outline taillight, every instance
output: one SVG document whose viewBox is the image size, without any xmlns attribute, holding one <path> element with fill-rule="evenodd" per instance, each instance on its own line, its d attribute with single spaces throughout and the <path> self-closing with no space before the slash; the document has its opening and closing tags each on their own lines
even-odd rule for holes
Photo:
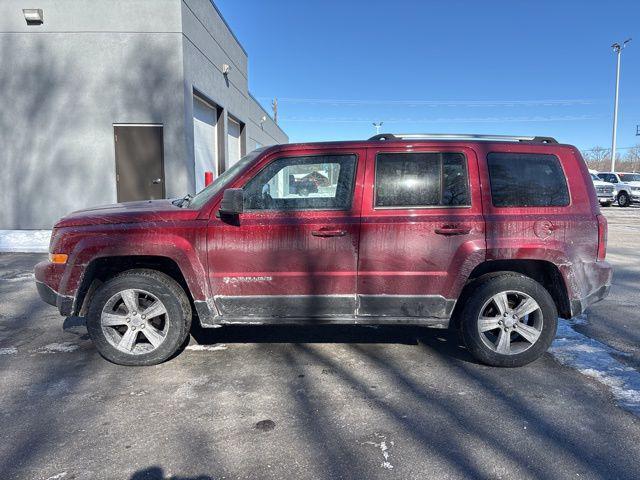
<svg viewBox="0 0 640 480">
<path fill-rule="evenodd" d="M 596 216 L 598 223 L 598 240 L 597 257 L 597 261 L 601 261 L 605 260 L 606 254 L 607 241 L 608 233 L 608 226 L 606 218 L 601 213 Z"/>
</svg>

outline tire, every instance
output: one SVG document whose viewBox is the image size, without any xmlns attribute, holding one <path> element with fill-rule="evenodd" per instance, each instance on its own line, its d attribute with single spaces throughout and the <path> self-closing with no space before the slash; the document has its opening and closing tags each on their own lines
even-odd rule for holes
<svg viewBox="0 0 640 480">
<path fill-rule="evenodd" d="M 463 340 L 471 354 L 479 361 L 488 365 L 500 367 L 516 367 L 523 366 L 539 358 L 548 349 L 556 335 L 557 325 L 557 309 L 549 292 L 539 283 L 521 274 L 513 273 L 506 273 L 477 280 L 470 290 L 463 310 L 461 323 Z M 534 303 L 538 308 L 525 315 L 513 317 L 512 313 L 518 313 L 518 307 L 522 307 L 522 313 L 534 307 Z M 500 307 L 499 303 L 504 304 L 501 300 L 506 293 L 507 308 Z"/>
<path fill-rule="evenodd" d="M 192 314 L 189 299 L 179 284 L 166 274 L 154 270 L 136 269 L 121 273 L 108 280 L 97 289 L 91 300 L 86 321 L 88 332 L 98 351 L 104 358 L 116 364 L 131 366 L 155 365 L 163 362 L 172 357 L 185 342 L 190 331 Z"/>
<path fill-rule="evenodd" d="M 604 207 L 610 207 L 612 204 L 612 202 L 604 202 L 600 204 Z"/>
<path fill-rule="evenodd" d="M 619 194 L 617 198 L 618 204 L 621 207 L 628 207 L 630 204 L 630 200 L 629 195 L 625 192 L 624 191 Z"/>
</svg>

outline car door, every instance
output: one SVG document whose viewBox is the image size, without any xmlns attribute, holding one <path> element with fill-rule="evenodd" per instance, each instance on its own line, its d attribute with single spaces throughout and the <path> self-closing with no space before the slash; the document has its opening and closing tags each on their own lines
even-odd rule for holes
<svg viewBox="0 0 640 480">
<path fill-rule="evenodd" d="M 245 199 L 244 212 L 235 220 L 212 218 L 208 230 L 208 260 L 210 284 L 218 312 L 229 319 L 259 318 L 264 319 L 293 318 L 304 319 L 337 316 L 353 316 L 356 308 L 356 289 L 362 178 L 365 166 L 358 164 L 365 151 L 350 150 L 329 152 L 309 151 L 299 154 L 275 154 L 264 160 L 258 172 L 236 187 L 244 188 Z"/>
<path fill-rule="evenodd" d="M 452 146 L 428 146 L 404 145 L 400 148 L 384 147 L 369 150 L 363 199 L 358 282 L 359 316 L 392 317 L 420 317 L 445 320 L 450 316 L 460 290 L 472 268 L 484 259 L 485 236 L 476 155 L 472 149 Z"/>
</svg>

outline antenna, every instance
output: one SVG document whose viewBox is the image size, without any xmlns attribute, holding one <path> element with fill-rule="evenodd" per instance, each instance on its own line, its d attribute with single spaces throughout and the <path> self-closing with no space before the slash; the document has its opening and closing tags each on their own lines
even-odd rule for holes
<svg viewBox="0 0 640 480">
<path fill-rule="evenodd" d="M 383 124 L 382 120 L 381 122 L 375 123 L 377 122 L 373 122 L 372 124 L 376 130 L 376 135 L 378 135 Z"/>
</svg>

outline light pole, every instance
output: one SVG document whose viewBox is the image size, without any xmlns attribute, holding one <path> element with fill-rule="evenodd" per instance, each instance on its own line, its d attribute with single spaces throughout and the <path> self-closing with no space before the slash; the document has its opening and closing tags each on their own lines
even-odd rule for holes
<svg viewBox="0 0 640 480">
<path fill-rule="evenodd" d="M 381 122 L 377 123 L 372 123 L 376 130 L 376 134 L 379 134 L 380 132 L 380 130 L 383 124 L 382 120 Z"/>
<path fill-rule="evenodd" d="M 621 44 L 617 43 L 612 44 L 613 51 L 617 54 L 616 75 L 615 100 L 614 101 L 614 114 L 612 138 L 611 161 L 611 171 L 614 172 L 615 170 L 616 142 L 618 111 L 619 87 L 620 68 L 621 58 L 621 53 L 622 51 L 632 39 L 630 37 Z"/>
</svg>

